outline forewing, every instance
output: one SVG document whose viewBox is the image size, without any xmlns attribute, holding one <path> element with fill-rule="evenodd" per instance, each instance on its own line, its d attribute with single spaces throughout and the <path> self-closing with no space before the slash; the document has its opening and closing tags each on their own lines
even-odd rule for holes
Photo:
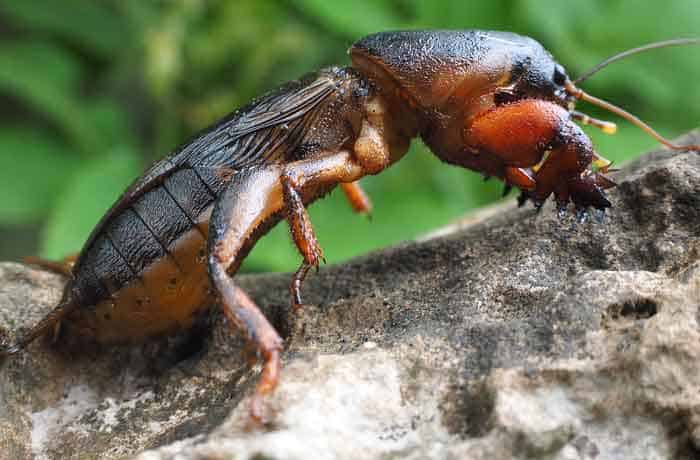
<svg viewBox="0 0 700 460">
<path fill-rule="evenodd" d="M 287 84 L 275 91 L 255 100 L 182 148 L 173 161 L 178 164 L 186 164 L 192 167 L 226 166 L 233 169 L 268 160 L 267 154 L 283 143 L 293 146 L 295 139 L 301 136 L 306 128 L 303 122 L 306 117 L 337 89 L 335 83 L 330 77 L 322 75 L 312 79 L 304 79 Z"/>
<path fill-rule="evenodd" d="M 178 170 L 189 168 L 222 168 L 239 169 L 248 165 L 276 160 L 269 155 L 283 145 L 294 146 L 308 125 L 303 120 L 336 89 L 336 84 L 329 76 L 314 74 L 300 80 L 290 82 L 250 103 L 213 126 L 206 129 L 181 146 L 172 154 L 156 162 L 139 178 L 133 182 L 102 218 L 93 230 L 84 247 L 88 247 L 112 217 L 129 207 L 137 198 L 152 189 Z"/>
</svg>

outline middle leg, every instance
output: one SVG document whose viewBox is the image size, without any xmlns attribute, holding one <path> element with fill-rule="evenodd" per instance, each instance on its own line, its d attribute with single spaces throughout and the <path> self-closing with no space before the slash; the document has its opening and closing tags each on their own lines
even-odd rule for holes
<svg viewBox="0 0 700 460">
<path fill-rule="evenodd" d="M 344 185 L 352 183 L 364 174 L 363 168 L 348 151 L 341 152 L 313 159 L 304 160 L 287 165 L 280 179 L 282 187 L 288 223 L 293 240 L 303 258 L 301 265 L 294 275 L 290 287 L 293 308 L 298 311 L 303 304 L 301 296 L 301 290 L 302 284 L 309 270 L 313 267 L 318 267 L 321 261 L 325 261 L 322 250 L 315 235 L 305 203 L 319 194 L 319 191 L 337 183 Z"/>
<path fill-rule="evenodd" d="M 359 181 L 348 183 L 342 183 L 341 187 L 354 212 L 362 214 L 371 215 L 372 208 L 372 204 L 368 196 L 361 186 Z"/>
<path fill-rule="evenodd" d="M 263 360 L 262 373 L 251 402 L 251 415 L 254 420 L 263 421 L 262 401 L 278 384 L 281 362 L 282 339 L 252 300 L 234 283 L 230 275 L 240 265 L 242 257 L 261 235 L 286 212 L 295 242 L 304 256 L 304 263 L 318 262 L 318 257 L 314 250 L 315 239 L 308 215 L 304 206 L 303 196 L 314 196 L 317 190 L 339 182 L 357 180 L 362 174 L 362 169 L 347 150 L 316 159 L 299 161 L 286 166 L 276 165 L 265 165 L 240 172 L 217 200 L 210 220 L 208 250 L 208 266 L 211 283 L 218 293 L 224 312 L 235 327 L 243 332 L 248 340 L 257 348 Z"/>
<path fill-rule="evenodd" d="M 283 207 L 282 195 L 279 184 L 280 167 L 268 166 L 262 168 L 241 172 L 232 181 L 216 202 L 210 219 L 208 245 L 208 271 L 212 286 L 217 293 L 223 312 L 234 328 L 242 332 L 247 340 L 254 345 L 263 361 L 261 375 L 251 402 L 250 410 L 251 418 L 258 423 L 264 421 L 262 399 L 274 390 L 277 384 L 281 367 L 281 353 L 283 342 L 277 332 L 257 306 L 234 282 L 230 274 L 236 271 L 248 246 L 255 242 L 265 230 L 275 222 Z"/>
</svg>

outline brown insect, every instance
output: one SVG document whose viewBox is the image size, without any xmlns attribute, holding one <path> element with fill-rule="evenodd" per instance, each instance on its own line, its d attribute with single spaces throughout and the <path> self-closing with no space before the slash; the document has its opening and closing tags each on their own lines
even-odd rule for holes
<svg viewBox="0 0 700 460">
<path fill-rule="evenodd" d="M 521 203 L 529 199 L 539 206 L 552 194 L 563 211 L 571 201 L 581 218 L 589 207 L 603 210 L 611 205 L 603 191 L 615 185 L 605 174 L 610 163 L 595 152 L 590 141 L 574 120 L 614 132 L 614 124 L 593 119 L 573 109 L 578 99 L 599 105 L 637 124 L 672 149 L 700 149 L 696 146 L 674 146 L 631 115 L 580 90 L 562 68 L 540 44 L 529 38 L 509 33 L 470 30 L 464 31 L 411 31 L 378 33 L 359 40 L 349 50 L 353 67 L 325 69 L 286 84 L 256 100 L 207 129 L 157 163 L 131 185 L 96 226 L 74 263 L 37 262 L 44 267 L 64 272 L 69 278 L 59 305 L 16 343 L 0 344 L 0 358 L 20 350 L 37 337 L 52 331 L 102 343 L 136 342 L 191 326 L 194 316 L 216 300 L 232 324 L 246 335 L 262 356 L 262 373 L 252 401 L 251 416 L 262 420 L 262 399 L 278 385 L 283 341 L 251 299 L 231 279 L 257 240 L 282 219 L 286 219 L 303 260 L 291 283 L 292 305 L 300 308 L 302 283 L 310 267 L 318 266 L 323 257 L 305 207 L 340 184 L 356 212 L 367 212 L 371 205 L 356 181 L 366 175 L 379 173 L 405 155 L 413 138 L 419 136 L 441 160 L 498 178 L 522 191 Z M 632 50 L 602 64 L 648 48 L 697 42 L 692 40 L 675 40 Z"/>
</svg>

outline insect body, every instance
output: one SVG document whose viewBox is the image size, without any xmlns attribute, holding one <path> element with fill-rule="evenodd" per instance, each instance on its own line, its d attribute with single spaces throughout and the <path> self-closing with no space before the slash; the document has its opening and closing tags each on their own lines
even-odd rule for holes
<svg viewBox="0 0 700 460">
<path fill-rule="evenodd" d="M 610 131 L 612 125 L 588 118 L 572 109 L 577 99 L 593 99 L 575 87 L 563 69 L 537 41 L 510 33 L 475 31 L 410 31 L 372 34 L 351 46 L 352 68 L 328 68 L 286 85 L 254 101 L 208 129 L 153 166 L 124 193 L 95 228 L 70 271 L 62 299 L 56 309 L 16 343 L 0 346 L 0 357 L 17 351 L 35 338 L 61 325 L 61 332 L 102 343 L 135 342 L 190 326 L 194 315 L 216 300 L 230 321 L 256 346 L 263 360 L 262 374 L 253 399 L 252 416 L 262 418 L 261 398 L 273 390 L 279 379 L 282 340 L 254 303 L 231 279 L 255 242 L 280 220 L 286 220 L 303 260 L 291 283 L 292 305 L 301 306 L 301 283 L 310 268 L 318 265 L 323 257 L 305 207 L 340 183 L 356 211 L 367 211 L 370 205 L 356 181 L 368 174 L 377 174 L 405 155 L 412 138 L 419 136 L 444 161 L 502 179 L 539 205 L 553 194 L 562 210 L 572 201 L 579 210 L 610 207 L 603 190 L 615 185 L 603 175 L 609 163 L 598 155 L 574 120 L 592 123 Z"/>
</svg>

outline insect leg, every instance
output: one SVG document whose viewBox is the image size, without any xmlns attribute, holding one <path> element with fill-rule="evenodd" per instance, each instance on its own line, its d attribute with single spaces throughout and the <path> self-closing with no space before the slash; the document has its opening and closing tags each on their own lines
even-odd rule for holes
<svg viewBox="0 0 700 460">
<path fill-rule="evenodd" d="M 280 179 L 282 187 L 287 218 L 292 237 L 298 249 L 304 260 L 293 278 L 290 288 L 292 296 L 292 306 L 296 309 L 301 308 L 301 286 L 306 275 L 311 267 L 317 266 L 323 258 L 323 254 L 316 237 L 307 211 L 304 204 L 312 199 L 322 191 L 340 182 L 342 184 L 356 180 L 364 174 L 363 169 L 355 159 L 352 154 L 346 151 L 336 153 L 292 163 L 284 167 L 284 171 Z"/>
<path fill-rule="evenodd" d="M 525 99 L 507 105 L 499 106 L 480 115 L 467 126 L 465 133 L 475 151 L 487 154 L 477 156 L 477 161 L 480 156 L 497 158 L 502 164 L 502 170 L 499 174 L 507 183 L 519 187 L 539 207 L 553 192 L 561 208 L 571 200 L 580 208 L 591 206 L 600 209 L 610 206 L 601 184 L 609 181 L 598 172 L 593 172 L 590 168 L 592 161 L 600 157 L 594 152 L 591 142 L 582 130 L 572 121 L 570 112 L 551 102 L 534 99 Z"/>
<path fill-rule="evenodd" d="M 318 266 L 323 258 L 323 252 L 319 245 L 301 194 L 299 181 L 287 174 L 283 174 L 281 179 L 288 222 L 292 237 L 299 251 L 304 259 L 304 263 L 311 266 Z"/>
<path fill-rule="evenodd" d="M 356 149 L 354 153 L 344 151 L 306 160 L 298 161 L 285 166 L 281 179 L 287 212 L 287 218 L 294 242 L 304 258 L 304 262 L 293 278 L 291 287 L 292 297 L 292 305 L 297 308 L 301 303 L 301 285 L 309 268 L 303 265 L 317 266 L 323 258 L 323 254 L 314 233 L 308 213 L 303 204 L 312 199 L 322 191 L 339 183 L 344 184 L 354 182 L 366 174 L 367 170 L 361 162 L 364 154 L 360 149 Z"/>
<path fill-rule="evenodd" d="M 295 240 L 297 247 L 307 243 L 309 233 L 313 234 L 303 203 L 305 198 L 310 199 L 323 189 L 342 181 L 354 181 L 362 175 L 362 170 L 349 152 L 343 151 L 320 158 L 304 160 L 283 166 L 278 164 L 266 165 L 241 171 L 217 200 L 210 219 L 208 248 L 209 252 L 208 267 L 212 284 L 218 293 L 224 312 L 230 320 L 258 350 L 263 361 L 262 373 L 251 402 L 251 415 L 254 420 L 263 421 L 262 401 L 264 397 L 272 392 L 278 383 L 281 364 L 282 339 L 260 310 L 240 288 L 236 286 L 228 273 L 238 268 L 242 258 L 254 242 L 275 222 L 286 213 L 291 227 L 301 229 Z M 288 203 L 290 193 L 296 202 Z"/>
<path fill-rule="evenodd" d="M 26 332 L 19 336 L 13 344 L 8 339 L 5 332 L 0 327 L 0 363 L 2 363 L 3 359 L 22 350 L 33 341 L 39 337 L 50 332 L 53 334 L 53 341 L 56 341 L 60 329 L 61 321 L 64 317 L 76 308 L 75 300 L 71 295 L 70 286 L 71 280 L 68 285 L 64 290 L 63 298 L 58 305 L 39 322 Z"/>
<path fill-rule="evenodd" d="M 37 266 L 47 271 L 62 275 L 68 278 L 72 278 L 73 276 L 72 270 L 76 260 L 77 260 L 78 254 L 72 254 L 59 261 L 49 260 L 33 256 L 28 256 L 23 259 L 26 264 Z"/>
<path fill-rule="evenodd" d="M 291 293 L 292 297 L 292 306 L 295 311 L 297 311 L 302 308 L 303 303 L 301 297 L 301 287 L 304 280 L 308 272 L 312 266 L 305 261 L 303 261 L 301 265 L 294 275 L 292 281 L 290 288 Z"/>
<path fill-rule="evenodd" d="M 282 211 L 283 203 L 281 191 L 279 184 L 280 168 L 271 166 L 241 172 L 218 199 L 214 207 L 210 221 L 208 248 L 208 269 L 212 285 L 218 293 L 223 312 L 233 325 L 244 334 L 247 340 L 256 347 L 263 361 L 262 370 L 251 404 L 251 417 L 258 422 L 263 421 L 262 402 L 263 397 L 271 393 L 277 385 L 281 366 L 280 355 L 282 348 L 282 339 L 252 300 L 234 283 L 228 272 L 237 268 L 245 252 L 244 248 L 259 237 L 258 230 Z"/>
<path fill-rule="evenodd" d="M 370 214 L 372 210 L 372 204 L 368 196 L 364 191 L 358 181 L 354 182 L 348 183 L 342 183 L 341 187 L 353 210 L 357 213 L 366 214 Z"/>
</svg>

